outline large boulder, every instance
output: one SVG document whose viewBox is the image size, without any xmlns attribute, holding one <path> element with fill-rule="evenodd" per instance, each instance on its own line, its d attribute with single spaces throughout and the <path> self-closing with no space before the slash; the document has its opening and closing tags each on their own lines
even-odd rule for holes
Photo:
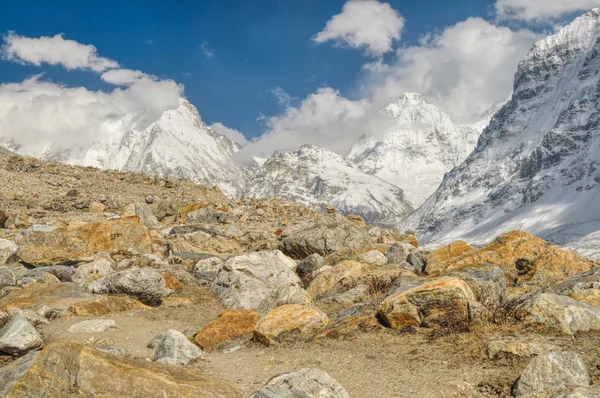
<svg viewBox="0 0 600 398">
<path fill-rule="evenodd" d="M 436 276 L 447 268 L 448 264 L 461 256 L 475 251 L 475 249 L 470 246 L 465 242 L 460 239 L 429 253 L 427 257 L 427 263 L 426 270 L 429 275 Z"/>
<path fill-rule="evenodd" d="M 267 314 L 257 324 L 254 333 L 255 337 L 264 344 L 267 345 L 278 342 L 281 337 L 293 332 L 306 337 L 312 336 L 326 327 L 329 322 L 328 316 L 319 308 L 294 304 L 289 304 L 278 307 Z"/>
<path fill-rule="evenodd" d="M 297 259 L 302 259 L 312 254 L 316 253 L 325 256 L 342 248 L 348 247 L 360 252 L 366 250 L 371 244 L 371 239 L 367 232 L 362 228 L 350 221 L 340 214 L 335 213 L 321 216 L 313 221 L 288 228 L 281 235 L 280 250 L 291 257 Z"/>
<path fill-rule="evenodd" d="M 121 293 L 136 297 L 145 304 L 152 305 L 159 303 L 161 298 L 169 295 L 173 292 L 166 287 L 165 279 L 156 270 L 149 268 L 140 268 L 134 267 L 129 269 L 106 276 L 96 280 L 89 285 L 88 289 L 94 293 L 99 294 L 110 294 Z"/>
<path fill-rule="evenodd" d="M 526 300 L 520 304 L 516 311 L 517 318 L 528 324 L 539 324 L 547 327 L 559 329 L 565 333 L 569 334 L 573 334 L 579 331 L 586 332 L 592 330 L 600 330 L 600 309 L 588 304 L 577 301 L 567 296 L 558 295 L 549 293 L 542 293 L 534 296 Z"/>
<path fill-rule="evenodd" d="M 17 244 L 10 240 L 4 239 L 0 239 L 0 266 L 5 264 L 9 261 L 14 258 L 18 250 Z"/>
<path fill-rule="evenodd" d="M 121 217 L 139 217 L 140 222 L 144 225 L 151 229 L 154 229 L 158 227 L 159 223 L 157 219 L 152 212 L 151 208 L 145 203 L 137 202 L 131 204 L 124 208 L 121 212 Z"/>
<path fill-rule="evenodd" d="M 89 246 L 93 251 L 114 253 L 125 252 L 130 252 L 136 254 L 145 254 L 152 253 L 152 240 L 146 227 L 140 223 L 139 217 L 135 216 L 111 221 L 77 225 L 68 228 L 73 231 L 77 231 L 86 241 Z"/>
<path fill-rule="evenodd" d="M 350 396 L 340 384 L 328 374 L 323 371 L 316 369 L 302 369 L 296 372 L 283 374 L 275 377 L 268 382 L 263 388 L 253 393 L 249 398 L 343 398 L 350 398 Z"/>
<path fill-rule="evenodd" d="M 11 318 L 0 330 L 0 352 L 11 355 L 17 356 L 21 356 L 32 350 L 38 349 L 43 346 L 43 341 L 40 335 L 34 326 L 21 315 L 15 314 Z"/>
<path fill-rule="evenodd" d="M 202 357 L 203 353 L 198 347 L 188 340 L 186 336 L 180 332 L 175 330 L 169 330 L 154 337 L 149 346 L 155 349 L 154 360 L 158 362 L 166 363 L 174 365 L 185 365 L 192 360 Z"/>
<path fill-rule="evenodd" d="M 600 271 L 598 268 L 582 274 L 575 275 L 545 289 L 544 292 L 569 296 L 574 299 L 594 306 L 600 309 Z"/>
<path fill-rule="evenodd" d="M 0 369 L 0 396 L 10 398 L 39 396 L 41 390 L 48 397 L 81 397 L 100 396 L 108 398 L 201 397 L 245 397 L 240 389 L 227 382 L 176 366 L 161 364 L 155 364 L 118 357 L 102 352 L 82 343 L 69 341 L 51 343 L 38 354 L 31 354 Z"/>
<path fill-rule="evenodd" d="M 19 242 L 19 249 L 17 253 L 18 257 L 24 262 L 35 267 L 62 264 L 74 264 L 82 262 L 88 262 L 94 260 L 94 254 L 83 237 L 78 232 L 70 231 L 55 231 L 51 232 L 31 231 Z"/>
<path fill-rule="evenodd" d="M 398 242 L 391 245 L 385 252 L 385 256 L 390 264 L 397 264 L 405 262 L 410 254 L 415 250 L 415 247 L 408 243 L 402 242 Z"/>
<path fill-rule="evenodd" d="M 584 259 L 571 252 L 560 249 L 545 241 L 527 233 L 519 231 L 513 231 L 499 236 L 490 244 L 478 250 L 464 254 L 456 258 L 452 259 L 440 268 L 451 269 L 461 268 L 465 266 L 483 263 L 489 263 L 499 265 L 504 271 L 508 286 L 524 284 L 538 286 L 547 286 L 560 281 L 570 276 L 586 272 L 594 268 L 594 264 L 590 261 Z"/>
<path fill-rule="evenodd" d="M 313 299 L 318 299 L 332 294 L 340 290 L 345 287 L 351 288 L 357 285 L 360 279 L 371 271 L 375 269 L 375 265 L 352 261 L 343 261 L 330 269 L 318 274 L 311 282 L 307 289 L 308 292 Z"/>
<path fill-rule="evenodd" d="M 199 345 L 202 349 L 206 351 L 212 348 L 235 339 L 251 335 L 253 332 L 257 323 L 261 317 L 261 314 L 253 310 L 224 310 L 217 319 L 209 323 L 196 334 L 194 338 L 195 343 Z"/>
<path fill-rule="evenodd" d="M 288 304 L 297 304 L 309 306 L 312 305 L 312 299 L 308 292 L 299 284 L 285 284 L 271 291 L 262 301 L 257 310 L 259 312 L 265 314 L 277 307 Z"/>
<path fill-rule="evenodd" d="M 551 352 L 539 356 L 532 359 L 513 387 L 513 395 L 518 396 L 548 390 L 558 390 L 566 388 L 579 387 L 588 387 L 590 384 L 590 379 L 585 365 L 577 353 L 571 352 Z"/>
<path fill-rule="evenodd" d="M 265 299 L 275 290 L 283 286 L 289 285 L 300 284 L 300 280 L 293 270 L 296 263 L 279 251 L 271 251 L 255 252 L 229 259 L 219 270 L 216 278 L 210 287 L 213 292 L 226 307 L 237 309 L 257 309 Z"/>
<path fill-rule="evenodd" d="M 426 326 L 434 324 L 444 326 L 463 325 L 469 322 L 472 309 L 477 306 L 475 295 L 467 283 L 461 279 L 450 277 L 444 277 L 420 284 L 416 287 L 405 290 L 397 291 L 385 299 L 379 306 L 378 313 L 387 326 L 397 329 L 409 326 Z"/>
<path fill-rule="evenodd" d="M 478 264 L 471 266 L 467 266 L 463 268 L 451 270 L 444 273 L 441 275 L 455 277 L 464 280 L 469 286 L 475 295 L 477 301 L 490 310 L 493 310 L 503 304 L 507 297 L 507 288 L 503 269 L 496 265 L 490 264 Z"/>
</svg>

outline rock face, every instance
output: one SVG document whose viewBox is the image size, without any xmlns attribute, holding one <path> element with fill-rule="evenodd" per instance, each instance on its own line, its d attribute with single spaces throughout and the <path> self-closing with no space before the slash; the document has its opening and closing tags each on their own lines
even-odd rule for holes
<svg viewBox="0 0 600 398">
<path fill-rule="evenodd" d="M 437 324 L 438 325 L 459 325 L 469 323 L 471 306 L 476 305 L 475 295 L 467 283 L 457 278 L 446 277 L 430 281 L 409 289 L 394 293 L 388 297 L 380 304 L 378 312 L 382 320 L 390 327 L 396 329 L 408 326 L 416 326 Z"/>
<path fill-rule="evenodd" d="M 315 221 L 286 229 L 282 234 L 280 248 L 285 254 L 297 259 L 302 259 L 312 254 L 316 253 L 324 256 L 346 247 L 351 248 L 357 251 L 363 251 L 371 245 L 371 240 L 367 232 L 339 214 L 335 213 L 326 215 L 315 220 Z"/>
<path fill-rule="evenodd" d="M 380 138 L 364 136 L 353 146 L 348 154 L 348 159 L 365 172 L 372 174 L 403 188 L 409 201 L 420 206 L 438 187 L 445 173 L 461 163 L 475 147 L 481 130 L 473 127 L 456 125 L 449 117 L 419 94 L 405 93 L 396 102 L 392 103 L 379 113 L 385 130 L 377 133 Z"/>
<path fill-rule="evenodd" d="M 296 265 L 294 261 L 288 258 L 279 251 L 274 251 L 249 253 L 245 255 L 231 258 L 220 269 L 215 280 L 210 288 L 227 308 L 242 309 L 257 309 L 265 298 L 275 290 L 281 287 L 300 283 L 300 278 L 291 270 Z"/>
<path fill-rule="evenodd" d="M 58 231 L 50 232 L 32 231 L 27 234 L 19 243 L 18 257 L 25 263 L 35 266 L 44 266 L 60 264 L 73 264 L 90 261 L 94 260 L 94 254 L 80 234 L 74 231 L 66 232 Z"/>
<path fill-rule="evenodd" d="M 24 317 L 18 314 L 14 314 L 11 318 L 0 330 L 0 352 L 16 356 L 21 356 L 32 350 L 38 349 L 43 346 L 43 341 L 40 335 L 34 326 L 29 323 Z"/>
<path fill-rule="evenodd" d="M 520 63 L 516 73 L 512 97 L 494 117 L 480 138 L 477 147 L 464 162 L 447 174 L 437 191 L 399 227 L 415 230 L 425 243 L 434 242 L 439 243 L 461 239 L 476 243 L 483 243 L 504 231 L 523 230 L 559 244 L 567 244 L 575 250 L 578 243 L 600 230 L 600 209 L 596 204 L 600 187 L 600 178 L 596 165 L 599 160 L 597 146 L 600 141 L 599 120 L 597 116 L 600 98 L 594 88 L 599 82 L 600 58 L 596 56 L 600 48 L 600 9 L 594 9 L 552 35 L 536 43 L 528 54 Z"/>
<path fill-rule="evenodd" d="M 325 313 L 318 308 L 293 304 L 279 306 L 263 317 L 258 323 L 255 329 L 254 333 L 258 340 L 267 345 L 276 343 L 281 336 L 287 333 L 297 332 L 301 335 L 310 336 L 315 334 L 326 327 L 330 320 Z"/>
<path fill-rule="evenodd" d="M 102 294 L 121 293 L 136 297 L 146 304 L 151 305 L 158 303 L 162 297 L 170 295 L 172 291 L 166 288 L 165 281 L 161 275 L 155 270 L 148 268 L 140 268 L 134 267 L 127 270 L 115 273 L 101 278 L 91 283 L 88 287 L 93 293 Z"/>
<path fill-rule="evenodd" d="M 450 263 L 461 256 L 476 250 L 463 241 L 459 240 L 431 252 L 427 257 L 427 266 L 426 271 L 431 275 L 437 275 L 446 269 L 449 263 Z"/>
<path fill-rule="evenodd" d="M 253 310 L 226 310 L 221 313 L 217 319 L 211 322 L 202 329 L 195 335 L 194 340 L 202 349 L 206 351 L 218 345 L 229 341 L 233 339 L 238 338 L 252 334 L 258 321 L 261 317 L 261 314 Z"/>
<path fill-rule="evenodd" d="M 350 396 L 340 384 L 328 374 L 318 369 L 302 369 L 296 372 L 283 374 L 276 377 L 271 380 L 260 390 L 253 393 L 249 398 L 295 398 L 299 397 L 308 398 L 350 398 Z"/>
<path fill-rule="evenodd" d="M 4 390 L 7 398 L 37 396 L 41 390 L 49 396 L 89 397 L 100 393 L 105 397 L 119 398 L 124 397 L 138 398 L 195 396 L 218 397 L 244 397 L 243 393 L 236 387 L 226 382 L 175 366 L 163 365 L 155 365 L 113 356 L 76 342 L 57 342 L 49 345 L 37 356 L 26 357 L 7 371 L 2 368 L 0 372 L 0 379 L 8 382 L 0 387 L 0 391 Z"/>
<path fill-rule="evenodd" d="M 515 384 L 513 388 L 513 395 L 518 396 L 545 390 L 558 390 L 571 387 L 588 387 L 590 384 L 590 379 L 585 365 L 579 356 L 573 352 L 551 352 L 532 359 Z"/>
<path fill-rule="evenodd" d="M 535 296 L 522 304 L 517 312 L 517 317 L 529 324 L 540 324 L 548 327 L 562 330 L 564 333 L 573 334 L 580 331 L 584 332 L 592 330 L 600 330 L 600 309 L 588 304 L 577 301 L 569 297 L 547 293 L 543 293 Z"/>
<path fill-rule="evenodd" d="M 405 217 L 413 209 L 411 204 L 406 200 L 402 189 L 379 178 L 366 173 L 355 167 L 341 155 L 329 151 L 323 148 L 311 145 L 304 145 L 298 151 L 286 153 L 276 152 L 263 164 L 258 173 L 250 180 L 244 196 L 253 197 L 275 197 L 325 210 L 328 205 L 332 205 L 339 211 L 346 214 L 358 214 L 371 224 L 393 225 Z"/>
<path fill-rule="evenodd" d="M 181 332 L 174 330 L 169 330 L 164 333 L 155 336 L 150 344 L 151 347 L 155 349 L 154 361 L 175 365 L 185 365 L 190 361 L 198 358 L 203 355 L 201 350 L 187 339 Z"/>
<path fill-rule="evenodd" d="M 475 251 L 470 251 L 462 255 L 448 260 L 445 264 L 440 262 L 436 264 L 438 268 L 452 269 L 480 263 L 488 263 L 500 266 L 504 270 L 508 285 L 529 284 L 539 286 L 546 286 L 560 281 L 569 276 L 589 271 L 594 267 L 593 263 L 565 250 L 560 249 L 543 240 L 524 232 L 514 231 L 499 236 L 487 246 Z"/>
</svg>

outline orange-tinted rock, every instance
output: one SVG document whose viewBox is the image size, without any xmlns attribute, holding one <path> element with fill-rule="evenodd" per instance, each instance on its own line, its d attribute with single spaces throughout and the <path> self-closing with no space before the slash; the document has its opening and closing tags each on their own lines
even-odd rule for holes
<svg viewBox="0 0 600 398">
<path fill-rule="evenodd" d="M 475 251 L 472 247 L 462 240 L 452 242 L 448 245 L 433 251 L 427 256 L 427 264 L 426 271 L 431 275 L 436 275 L 444 271 L 447 267 L 448 263 L 465 254 Z"/>
<path fill-rule="evenodd" d="M 25 263 L 35 266 L 41 266 L 61 264 L 73 264 L 81 262 L 90 261 L 94 260 L 94 254 L 86 242 L 79 233 L 72 231 L 58 231 L 48 232 L 32 231 L 27 234 L 19 243 L 18 257 Z"/>
<path fill-rule="evenodd" d="M 182 284 L 176 277 L 171 274 L 167 272 L 160 272 L 161 275 L 165 281 L 165 284 L 168 289 L 175 290 L 180 287 L 182 286 Z"/>
<path fill-rule="evenodd" d="M 104 222 L 93 223 L 69 227 L 69 229 L 75 229 L 80 232 L 92 250 L 114 253 L 132 251 L 142 254 L 152 253 L 152 241 L 147 228 L 139 223 L 139 217 L 130 217 L 119 220 Z"/>
<path fill-rule="evenodd" d="M 129 297 L 111 296 L 102 298 L 78 302 L 69 307 L 69 311 L 78 316 L 101 316 L 113 313 L 128 311 L 137 308 L 142 308 L 149 309 L 150 307 L 145 305 L 139 301 Z"/>
<path fill-rule="evenodd" d="M 280 338 L 290 333 L 297 333 L 302 336 L 306 337 L 314 335 L 326 327 L 330 320 L 325 313 L 316 307 L 305 306 L 296 304 L 288 304 L 276 308 L 263 317 L 258 323 L 254 332 L 256 339 L 266 345 L 278 342 Z"/>
<path fill-rule="evenodd" d="M 187 218 L 188 214 L 199 209 L 207 207 L 206 204 L 202 203 L 195 203 L 179 208 L 177 211 L 177 215 L 179 222 L 185 222 Z"/>
<path fill-rule="evenodd" d="M 403 234 L 398 230 L 394 228 L 389 229 L 382 229 L 377 239 L 377 243 L 386 243 L 403 242 L 408 243 L 412 245 L 417 248 L 419 248 L 418 239 L 415 235 L 409 234 Z"/>
<path fill-rule="evenodd" d="M 358 280 L 370 271 L 375 269 L 375 265 L 361 263 L 354 261 L 342 261 L 331 269 L 317 275 L 311 282 L 307 289 L 308 292 L 313 299 L 318 299 L 334 292 L 341 287 L 346 286 L 352 287 L 356 285 Z"/>
<path fill-rule="evenodd" d="M 364 333 L 377 331 L 383 329 L 381 325 L 374 316 L 356 316 L 344 319 L 343 321 L 334 327 L 325 331 L 317 336 L 319 338 L 327 337 L 328 338 L 343 338 L 345 339 L 352 338 L 359 333 Z"/>
<path fill-rule="evenodd" d="M 482 263 L 498 264 L 505 272 L 508 286 L 524 284 L 543 286 L 558 282 L 567 277 L 589 271 L 595 267 L 593 263 L 578 256 L 571 252 L 557 248 L 548 242 L 527 233 L 519 231 L 513 231 L 499 236 L 490 244 L 478 250 L 464 254 L 448 262 L 447 269 L 461 268 L 466 265 Z"/>
<path fill-rule="evenodd" d="M 364 219 L 362 216 L 354 214 L 350 214 L 346 216 L 347 219 L 351 221 L 358 226 L 364 228 L 366 228 L 366 224 Z"/>
<path fill-rule="evenodd" d="M 217 319 L 211 322 L 198 332 L 194 338 L 195 343 L 199 345 L 205 351 L 211 348 L 234 339 L 249 335 L 252 333 L 257 323 L 261 317 L 261 314 L 253 310 L 228 310 L 222 312 Z"/>
<path fill-rule="evenodd" d="M 107 208 L 104 204 L 97 202 L 92 202 L 89 206 L 89 208 L 90 212 L 95 213 L 103 213 L 106 209 Z"/>
</svg>

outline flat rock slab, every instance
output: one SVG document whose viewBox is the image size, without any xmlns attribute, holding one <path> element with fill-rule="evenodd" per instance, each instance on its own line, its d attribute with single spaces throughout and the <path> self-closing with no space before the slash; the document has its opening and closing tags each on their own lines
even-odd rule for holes
<svg viewBox="0 0 600 398">
<path fill-rule="evenodd" d="M 71 333 L 100 333 L 112 328 L 116 328 L 116 324 L 114 320 L 108 319 L 98 319 L 92 320 L 84 321 L 77 323 L 69 327 L 68 331 Z"/>
</svg>

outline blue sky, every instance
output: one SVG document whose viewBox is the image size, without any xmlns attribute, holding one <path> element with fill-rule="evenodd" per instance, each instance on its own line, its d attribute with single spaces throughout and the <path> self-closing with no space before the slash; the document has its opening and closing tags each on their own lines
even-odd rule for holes
<svg viewBox="0 0 600 398">
<path fill-rule="evenodd" d="M 359 112 L 355 108 L 377 108 L 408 90 L 422 92 L 460 121 L 473 121 L 476 114 L 509 95 L 512 77 L 518 62 L 542 32 L 583 12 L 594 0 L 574 0 L 568 6 L 559 0 L 389 0 L 388 12 L 396 13 L 404 22 L 396 40 L 379 57 L 366 53 L 365 46 L 350 49 L 343 39 L 316 43 L 313 39 L 346 4 L 344 0 L 168 1 L 147 0 L 115 1 L 105 0 L 100 2 L 48 1 L 4 1 L 0 18 L 0 33 L 35 38 L 63 33 L 65 38 L 96 47 L 98 55 L 118 62 L 120 67 L 140 71 L 185 85 L 184 96 L 196 105 L 206 123 L 218 122 L 242 132 L 250 139 L 266 134 L 267 138 L 282 130 L 286 133 L 266 149 L 290 149 L 279 143 L 289 141 L 284 135 L 302 136 L 301 140 L 320 144 L 321 130 L 347 132 L 346 126 L 331 126 L 331 119 L 315 126 L 317 117 L 303 108 L 322 106 L 341 107 L 339 119 L 354 120 Z M 67 70 L 60 66 L 13 61 L 0 61 L 0 83 L 19 82 L 29 76 L 43 72 L 41 79 L 73 87 L 109 91 L 115 88 L 90 70 Z M 481 68 L 473 65 L 479 59 L 496 64 Z M 473 49 L 469 55 L 459 50 L 463 43 Z M 468 85 L 489 80 L 492 86 Z M 467 43 L 471 37 L 482 38 L 473 45 Z M 358 132 L 341 137 L 351 141 Z M 477 53 L 477 45 L 491 54 Z M 472 73 L 481 74 L 466 82 Z M 434 68 L 436 62 L 448 65 Z"/>
</svg>

